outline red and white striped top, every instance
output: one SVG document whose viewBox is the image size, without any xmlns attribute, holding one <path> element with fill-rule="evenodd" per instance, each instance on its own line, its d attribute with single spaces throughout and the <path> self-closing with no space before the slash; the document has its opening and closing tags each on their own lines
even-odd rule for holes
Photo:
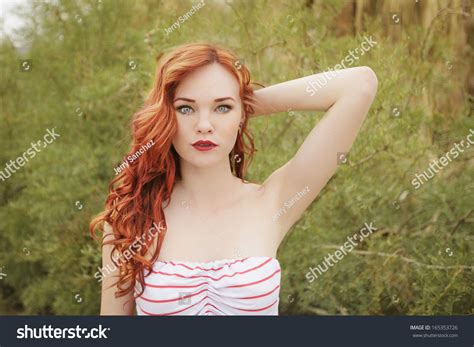
<svg viewBox="0 0 474 347">
<path fill-rule="evenodd" d="M 252 256 L 252 257 L 233 259 L 223 259 L 204 263 L 185 261 L 156 261 L 153 265 L 152 271 L 147 277 L 148 271 L 144 269 L 145 281 L 145 289 L 143 295 L 136 298 L 136 305 L 137 315 L 278 315 L 278 310 L 281 274 L 280 262 L 276 258 L 261 256 Z M 135 297 L 140 293 L 140 283 L 136 280 Z"/>
</svg>

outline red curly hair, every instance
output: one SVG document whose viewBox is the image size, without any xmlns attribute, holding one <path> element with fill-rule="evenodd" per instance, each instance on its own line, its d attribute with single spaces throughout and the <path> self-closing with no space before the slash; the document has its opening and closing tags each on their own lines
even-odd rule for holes
<svg viewBox="0 0 474 347">
<path fill-rule="evenodd" d="M 131 122 L 132 142 L 130 151 L 125 157 L 134 154 L 149 142 L 154 144 L 138 158 L 129 164 L 109 185 L 109 193 L 105 203 L 105 210 L 90 221 L 89 232 L 94 239 L 99 240 L 95 234 L 97 230 L 104 232 L 104 222 L 108 223 L 113 231 L 114 239 L 107 241 L 101 240 L 102 245 L 114 244 L 110 259 L 115 263 L 112 255 L 117 251 L 121 255 L 128 250 L 129 254 L 137 239 L 144 239 L 145 233 L 158 224 L 163 229 L 158 232 L 157 246 L 151 260 L 147 260 L 145 256 L 153 241 L 150 237 L 145 239 L 145 244 L 124 263 L 119 264 L 120 276 L 115 284 L 119 290 L 114 293 L 116 298 L 126 295 L 135 287 L 137 277 L 141 285 L 141 292 L 137 297 L 144 293 L 144 268 L 151 272 L 153 262 L 157 261 L 166 231 L 166 223 L 162 205 L 163 201 L 169 202 L 176 178 L 181 179 L 179 156 L 173 146 L 172 141 L 177 131 L 177 121 L 172 101 L 180 81 L 197 68 L 213 63 L 219 63 L 235 77 L 239 84 L 244 116 L 242 127 L 229 157 L 232 173 L 243 180 L 246 171 L 255 150 L 252 136 L 247 131 L 248 115 L 254 113 L 253 92 L 248 69 L 238 59 L 236 55 L 224 48 L 206 43 L 194 43 L 179 46 L 165 55 L 159 60 L 152 89 L 140 110 L 135 113 Z M 249 140 L 249 144 L 244 143 L 244 135 Z"/>
</svg>

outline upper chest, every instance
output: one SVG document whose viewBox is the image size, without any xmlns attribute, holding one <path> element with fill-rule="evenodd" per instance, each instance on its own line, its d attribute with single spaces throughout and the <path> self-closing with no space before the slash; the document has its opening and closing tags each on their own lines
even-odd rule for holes
<svg viewBox="0 0 474 347">
<path fill-rule="evenodd" d="M 205 259 L 236 258 L 240 256 L 264 255 L 273 256 L 278 248 L 277 241 L 277 225 L 272 219 L 270 210 L 261 189 L 255 186 L 249 187 L 228 204 L 211 211 L 204 211 L 178 195 L 172 197 L 169 205 L 163 209 L 167 229 L 160 253 L 160 259 Z"/>
<path fill-rule="evenodd" d="M 173 234 L 181 234 L 190 237 L 198 232 L 202 236 L 215 233 L 216 231 L 224 229 L 229 230 L 241 230 L 244 226 L 246 230 L 261 227 L 265 224 L 267 213 L 265 207 L 261 205 L 262 200 L 258 201 L 258 196 L 254 193 L 249 193 L 236 198 L 231 204 L 219 206 L 217 209 L 206 210 L 193 205 L 192 203 L 184 199 L 177 197 L 171 202 L 169 206 L 163 209 L 165 216 L 168 229 L 173 230 Z"/>
</svg>

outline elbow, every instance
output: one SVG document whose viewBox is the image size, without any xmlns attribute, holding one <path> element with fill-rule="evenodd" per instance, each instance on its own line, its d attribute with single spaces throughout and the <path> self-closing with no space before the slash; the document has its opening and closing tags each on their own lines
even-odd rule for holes
<svg viewBox="0 0 474 347">
<path fill-rule="evenodd" d="M 370 67 L 366 66 L 362 66 L 361 68 L 360 66 L 360 71 L 361 75 L 359 80 L 360 82 L 360 92 L 364 95 L 372 99 L 374 98 L 377 91 L 378 85 L 378 81 L 377 77 L 375 73 Z"/>
</svg>

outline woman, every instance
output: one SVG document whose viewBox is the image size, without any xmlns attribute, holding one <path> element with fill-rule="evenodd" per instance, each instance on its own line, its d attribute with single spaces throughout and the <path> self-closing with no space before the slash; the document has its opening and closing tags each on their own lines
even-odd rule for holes
<svg viewBox="0 0 474 347">
<path fill-rule="evenodd" d="M 312 75 L 252 91 L 249 72 L 229 50 L 209 44 L 197 43 L 180 46 L 161 59 L 157 69 L 154 85 L 143 107 L 134 116 L 132 124 L 133 144 L 129 154 L 111 184 L 104 211 L 90 223 L 92 237 L 96 229 L 103 231 L 103 268 L 109 270 L 103 279 L 101 315 L 133 315 L 135 307 L 138 315 L 278 315 L 281 267 L 275 256 L 280 242 L 333 175 L 344 153 L 349 151 L 373 101 L 377 87 L 377 78 L 369 67 L 355 67 L 331 73 Z M 325 116 L 310 132 L 295 155 L 261 184 L 245 182 L 244 175 L 255 148 L 246 127 L 250 118 L 290 110 L 328 110 Z M 316 82 L 322 87 L 316 91 L 307 89 Z"/>
</svg>

